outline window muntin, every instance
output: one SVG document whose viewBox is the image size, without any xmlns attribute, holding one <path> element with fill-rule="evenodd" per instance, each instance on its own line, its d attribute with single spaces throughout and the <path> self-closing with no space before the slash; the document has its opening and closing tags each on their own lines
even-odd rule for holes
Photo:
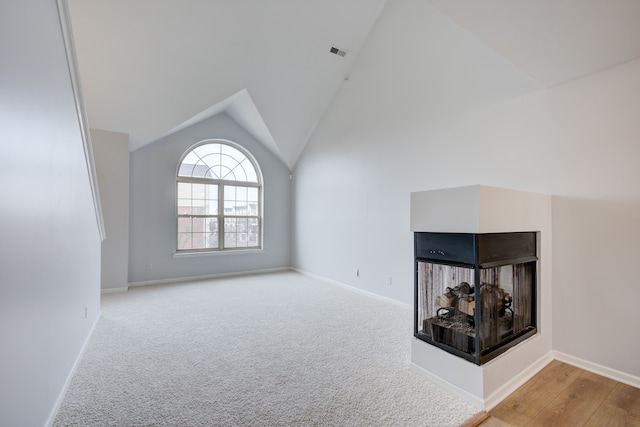
<svg viewBox="0 0 640 427">
<path fill-rule="evenodd" d="M 206 141 L 195 146 L 185 153 L 178 167 L 176 196 L 177 220 L 177 251 L 220 251 L 230 249 L 261 248 L 261 200 L 262 190 L 259 170 L 256 163 L 246 151 L 225 141 Z"/>
<path fill-rule="evenodd" d="M 196 177 L 208 179 L 259 183 L 257 171 L 257 167 L 247 154 L 240 150 L 225 143 L 205 143 L 194 148 L 184 156 L 179 168 L 178 173 L 178 177 Z"/>
</svg>

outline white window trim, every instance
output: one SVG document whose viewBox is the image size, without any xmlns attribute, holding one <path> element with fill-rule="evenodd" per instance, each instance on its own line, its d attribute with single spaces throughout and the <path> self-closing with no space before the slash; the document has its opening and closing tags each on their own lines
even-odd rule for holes
<svg viewBox="0 0 640 427">
<path fill-rule="evenodd" d="M 238 255 L 255 254 L 264 253 L 264 248 L 257 249 L 253 248 L 246 249 L 242 248 L 237 249 L 233 248 L 234 249 L 216 250 L 205 250 L 191 251 L 185 250 L 181 251 L 177 251 L 172 254 L 173 258 L 185 258 L 198 257 L 217 256 Z"/>
<path fill-rule="evenodd" d="M 264 188 L 262 172 L 256 159 L 246 148 L 232 141 L 221 139 L 206 139 L 198 142 L 185 150 L 179 160 L 175 174 L 176 180 L 174 200 L 176 224 L 175 233 L 175 251 L 173 255 L 174 258 L 229 255 L 264 253 L 264 207 L 263 198 Z M 225 185 L 238 185 L 259 188 L 258 194 L 259 214 L 258 218 L 259 232 L 259 246 L 228 248 L 221 247 L 215 248 L 193 249 L 178 250 L 178 206 L 177 202 L 178 198 L 178 182 L 206 182 L 210 183 L 214 182 L 221 187 Z M 246 156 L 253 166 L 256 172 L 258 183 L 239 181 L 215 180 L 210 180 L 194 177 L 183 177 L 179 176 L 179 171 L 183 161 L 187 155 L 199 146 L 212 143 L 225 144 L 236 149 Z M 218 217 L 221 221 L 219 226 L 222 231 L 219 242 L 224 246 L 224 214 L 219 214 Z"/>
</svg>

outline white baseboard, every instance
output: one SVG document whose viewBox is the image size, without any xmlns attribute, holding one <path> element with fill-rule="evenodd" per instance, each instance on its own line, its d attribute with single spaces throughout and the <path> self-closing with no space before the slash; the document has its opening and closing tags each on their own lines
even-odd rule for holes
<svg viewBox="0 0 640 427">
<path fill-rule="evenodd" d="M 127 292 L 129 288 L 128 287 L 110 288 L 101 289 L 101 294 L 109 294 L 118 293 Z"/>
<path fill-rule="evenodd" d="M 73 378 L 80 363 L 101 316 L 101 311 L 97 316 L 87 335 L 83 344 L 66 379 L 65 383 L 51 412 L 45 426 L 50 427 L 52 426 L 58 412 Z"/>
<path fill-rule="evenodd" d="M 482 399 L 456 386 L 436 375 L 426 370 L 420 366 L 412 362 L 410 364 L 411 370 L 424 377 L 431 382 L 439 386 L 454 395 L 466 401 L 481 410 L 484 408 L 484 403 Z"/>
<path fill-rule="evenodd" d="M 520 373 L 501 386 L 500 388 L 484 399 L 484 410 L 489 411 L 530 379 L 554 359 L 553 351 L 549 351 Z"/>
<path fill-rule="evenodd" d="M 406 304 L 396 300 L 386 297 L 367 291 L 330 279 L 316 274 L 312 273 L 296 268 L 292 267 L 291 270 L 301 274 L 324 282 L 344 288 L 352 291 L 358 293 L 389 303 L 399 306 L 406 309 L 413 309 L 413 306 L 410 304 Z"/>
<path fill-rule="evenodd" d="M 553 352 L 549 351 L 519 374 L 486 398 L 482 398 L 474 395 L 456 386 L 412 362 L 411 365 L 412 370 L 419 373 L 424 376 L 429 380 L 462 399 L 483 410 L 489 411 L 536 374 L 549 363 L 553 360 Z"/>
<path fill-rule="evenodd" d="M 636 376 L 611 368 L 557 351 L 554 351 L 554 358 L 560 361 L 583 369 L 591 372 L 614 380 L 631 386 L 636 388 L 640 388 L 640 377 Z"/>
<path fill-rule="evenodd" d="M 229 277 L 261 274 L 285 271 L 292 271 L 291 267 L 278 267 L 276 268 L 238 272 L 213 274 L 198 276 L 191 276 L 175 278 L 145 281 L 133 282 L 128 283 L 128 288 L 132 287 L 157 285 L 177 283 L 206 280 Z"/>
</svg>

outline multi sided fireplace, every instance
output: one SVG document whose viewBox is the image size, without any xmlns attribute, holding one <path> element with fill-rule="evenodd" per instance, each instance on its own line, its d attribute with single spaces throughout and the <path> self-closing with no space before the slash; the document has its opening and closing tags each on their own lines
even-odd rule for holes
<svg viewBox="0 0 640 427">
<path fill-rule="evenodd" d="M 479 365 L 485 363 L 537 333 L 536 312 L 536 291 L 537 245 L 535 232 L 496 233 L 477 234 L 416 232 L 414 236 L 415 268 L 415 315 L 414 336 L 419 339 Z"/>
</svg>

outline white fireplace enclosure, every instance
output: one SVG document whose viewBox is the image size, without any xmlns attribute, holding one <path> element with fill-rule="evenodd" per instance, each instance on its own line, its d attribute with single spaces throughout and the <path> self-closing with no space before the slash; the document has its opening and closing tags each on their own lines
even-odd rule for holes
<svg viewBox="0 0 640 427">
<path fill-rule="evenodd" d="M 489 409 L 525 382 L 552 359 L 551 314 L 551 251 L 552 247 L 551 196 L 492 187 L 477 185 L 473 186 L 424 191 L 411 193 L 410 227 L 413 233 L 466 233 L 477 235 L 492 233 L 535 233 L 535 248 L 537 259 L 534 283 L 536 331 L 483 364 L 477 364 L 418 338 L 412 340 L 411 360 L 414 368 L 451 391 L 484 409 Z"/>
</svg>

